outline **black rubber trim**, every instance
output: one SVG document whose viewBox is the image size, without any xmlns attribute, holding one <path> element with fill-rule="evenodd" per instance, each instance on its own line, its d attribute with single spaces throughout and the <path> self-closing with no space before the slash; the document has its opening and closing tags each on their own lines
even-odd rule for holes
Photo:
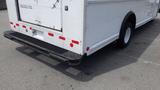
<svg viewBox="0 0 160 90">
<path fill-rule="evenodd" d="M 19 4 L 18 0 L 14 1 L 16 2 L 16 9 L 18 20 L 21 21 L 20 11 L 19 8 Z"/>
<path fill-rule="evenodd" d="M 11 40 L 21 44 L 24 45 L 28 46 L 33 49 L 40 53 L 47 55 L 47 56 L 51 56 L 64 61 L 77 60 L 79 60 L 83 58 L 83 55 L 80 55 L 70 51 L 63 49 L 48 43 L 42 41 L 28 36 L 17 32 L 11 31 L 8 31 L 4 32 L 4 37 L 5 37 Z"/>
</svg>

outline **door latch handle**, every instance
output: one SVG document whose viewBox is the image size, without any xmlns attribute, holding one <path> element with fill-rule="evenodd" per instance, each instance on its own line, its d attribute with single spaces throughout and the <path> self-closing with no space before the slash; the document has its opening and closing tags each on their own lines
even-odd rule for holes
<svg viewBox="0 0 160 90">
<path fill-rule="evenodd" d="M 55 0 L 57 1 L 53 4 L 52 9 L 56 8 L 56 7 L 59 2 L 59 0 Z"/>
<path fill-rule="evenodd" d="M 69 7 L 67 6 L 65 6 L 65 11 L 68 11 L 69 9 Z"/>
</svg>

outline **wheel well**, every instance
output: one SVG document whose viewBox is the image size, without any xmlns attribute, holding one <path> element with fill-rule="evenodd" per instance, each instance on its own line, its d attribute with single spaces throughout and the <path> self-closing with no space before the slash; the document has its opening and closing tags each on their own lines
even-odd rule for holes
<svg viewBox="0 0 160 90">
<path fill-rule="evenodd" d="M 130 23 L 131 21 L 132 25 L 133 23 L 135 28 L 136 24 L 136 18 L 135 14 L 131 14 L 128 19 Z"/>
<path fill-rule="evenodd" d="M 122 24 L 127 23 L 125 22 L 130 22 L 135 25 L 134 26 L 135 28 L 136 24 L 136 17 L 135 13 L 131 11 L 131 12 L 128 13 L 125 17 Z"/>
</svg>

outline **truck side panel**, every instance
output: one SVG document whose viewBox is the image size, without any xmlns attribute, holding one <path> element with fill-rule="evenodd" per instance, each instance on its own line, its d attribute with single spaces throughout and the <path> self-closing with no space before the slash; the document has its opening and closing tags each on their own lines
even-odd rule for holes
<svg viewBox="0 0 160 90">
<path fill-rule="evenodd" d="M 152 19 L 157 15 L 153 14 L 153 10 L 152 9 L 156 10 L 157 7 L 156 0 L 88 0 L 88 2 L 86 12 L 86 24 L 85 43 L 85 48 L 90 48 L 89 52 L 85 50 L 87 53 L 89 55 L 100 49 L 110 43 L 118 39 L 121 26 L 122 23 L 124 18 L 127 14 L 127 13 L 131 11 L 135 13 L 136 15 L 136 20 L 137 26 L 139 26 L 143 24 Z"/>
</svg>

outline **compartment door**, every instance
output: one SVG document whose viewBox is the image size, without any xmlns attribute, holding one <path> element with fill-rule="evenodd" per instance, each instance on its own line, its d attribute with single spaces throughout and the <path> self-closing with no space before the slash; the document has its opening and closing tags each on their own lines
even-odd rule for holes
<svg viewBox="0 0 160 90">
<path fill-rule="evenodd" d="M 62 9 L 61 0 L 18 0 L 20 15 L 20 19 L 23 21 L 34 24 L 42 26 L 49 28 L 54 29 L 61 31 L 62 25 L 61 20 L 62 22 L 61 11 Z"/>
</svg>

